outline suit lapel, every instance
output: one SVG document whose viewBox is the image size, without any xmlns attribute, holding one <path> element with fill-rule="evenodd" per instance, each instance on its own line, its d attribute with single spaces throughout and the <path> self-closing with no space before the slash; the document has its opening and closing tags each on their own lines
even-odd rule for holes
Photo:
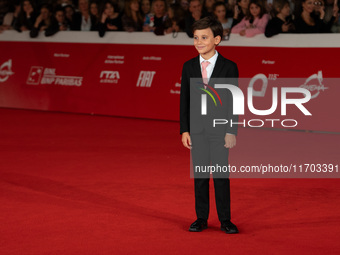
<svg viewBox="0 0 340 255">
<path fill-rule="evenodd" d="M 218 55 L 214 68 L 213 72 L 209 80 L 209 83 L 208 83 L 211 87 L 211 81 L 212 83 L 214 79 L 212 78 L 216 78 L 220 77 L 221 72 L 223 71 L 224 65 L 223 57 L 219 54 Z M 199 55 L 198 55 L 193 63 L 193 67 L 194 73 L 193 77 L 202 78 L 201 68 L 200 65 L 200 60 Z M 203 79 L 202 82 L 203 84 Z"/>
<path fill-rule="evenodd" d="M 221 72 L 223 71 L 224 65 L 223 57 L 219 54 L 218 55 L 214 68 L 213 72 L 209 80 L 209 85 L 211 86 L 212 84 L 211 83 L 213 80 L 213 78 L 217 78 L 220 77 Z"/>
<path fill-rule="evenodd" d="M 200 57 L 199 55 L 194 59 L 192 69 L 193 67 L 193 76 L 191 77 L 201 79 L 201 82 L 195 83 L 195 87 L 198 88 L 202 88 L 204 87 L 202 77 L 200 62 Z"/>
<path fill-rule="evenodd" d="M 200 61 L 199 54 L 195 59 L 194 63 L 193 61 L 194 76 L 192 77 L 202 78 L 202 75 L 201 70 L 200 63 L 199 59 Z"/>
</svg>

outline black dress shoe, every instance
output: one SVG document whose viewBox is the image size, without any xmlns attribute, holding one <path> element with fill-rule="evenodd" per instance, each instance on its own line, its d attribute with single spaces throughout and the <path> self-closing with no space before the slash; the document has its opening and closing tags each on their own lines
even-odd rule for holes
<svg viewBox="0 0 340 255">
<path fill-rule="evenodd" d="M 230 221 L 223 221 L 225 222 L 221 222 L 221 230 L 227 233 L 228 234 L 234 234 L 239 232 L 236 226 Z"/>
<path fill-rule="evenodd" d="M 205 229 L 207 229 L 207 221 L 203 219 L 198 219 L 193 223 L 192 223 L 189 229 L 189 231 L 194 232 L 200 232 Z"/>
</svg>

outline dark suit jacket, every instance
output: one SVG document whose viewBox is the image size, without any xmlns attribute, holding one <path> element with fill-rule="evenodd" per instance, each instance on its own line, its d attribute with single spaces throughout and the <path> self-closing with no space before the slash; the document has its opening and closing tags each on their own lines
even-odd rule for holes
<svg viewBox="0 0 340 255">
<path fill-rule="evenodd" d="M 72 21 L 70 26 L 70 30 L 75 31 L 80 31 L 81 29 L 82 18 L 82 14 L 79 12 L 75 12 L 73 16 Z M 91 23 L 91 27 L 90 31 L 96 31 L 97 29 L 97 20 L 95 16 L 90 15 Z"/>
<path fill-rule="evenodd" d="M 186 132 L 195 133 L 199 133 L 203 131 L 220 135 L 225 135 L 226 133 L 237 134 L 237 124 L 230 126 L 230 119 L 234 123 L 238 121 L 238 116 L 233 114 L 233 100 L 231 92 L 226 89 L 215 89 L 221 98 L 223 104 L 216 107 L 212 99 L 207 95 L 207 115 L 201 115 L 201 94 L 208 94 L 199 88 L 204 88 L 202 77 L 199 56 L 198 56 L 184 63 L 182 73 L 180 103 L 180 133 Z M 237 86 L 238 86 L 238 69 L 236 63 L 224 58 L 219 52 L 214 69 L 209 81 L 209 86 L 214 88 L 214 84 L 221 83 L 221 78 L 223 78 L 223 83 L 231 84 Z M 212 120 L 217 118 L 229 120 L 229 123 L 224 125 L 217 125 L 214 129 Z M 214 94 L 209 88 L 207 90 Z M 190 79 L 191 78 L 199 78 L 197 79 Z"/>
</svg>

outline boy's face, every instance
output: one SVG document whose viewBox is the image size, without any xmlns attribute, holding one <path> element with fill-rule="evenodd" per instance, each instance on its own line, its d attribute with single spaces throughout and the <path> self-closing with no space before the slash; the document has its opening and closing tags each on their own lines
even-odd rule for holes
<svg viewBox="0 0 340 255">
<path fill-rule="evenodd" d="M 218 36 L 214 37 L 212 30 L 210 28 L 206 28 L 206 29 L 199 30 L 195 30 L 194 33 L 194 45 L 198 52 L 203 58 L 208 59 L 211 57 L 215 54 L 215 47 L 219 44 L 221 40 L 220 36 Z"/>
<path fill-rule="evenodd" d="M 285 4 L 281 11 L 282 14 L 286 17 L 290 15 L 290 8 L 289 4 Z"/>
</svg>

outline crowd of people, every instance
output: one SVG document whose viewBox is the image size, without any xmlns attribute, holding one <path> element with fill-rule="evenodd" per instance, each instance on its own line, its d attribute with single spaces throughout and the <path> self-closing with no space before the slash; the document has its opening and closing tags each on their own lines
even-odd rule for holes
<svg viewBox="0 0 340 255">
<path fill-rule="evenodd" d="M 83 0 L 0 0 L 0 33 L 5 30 L 13 29 L 19 32 L 30 31 L 30 37 L 37 37 L 41 32 L 48 36 L 53 35 L 59 31 L 98 31 L 100 37 L 104 36 L 107 31 L 126 31 L 130 32 L 139 31 L 153 32 L 158 35 L 173 33 L 174 36 L 179 32 L 186 32 L 189 37 L 193 37 L 192 26 L 195 21 L 210 15 L 220 21 L 224 30 L 224 39 L 228 39 L 230 34 L 236 34 L 247 37 L 252 37 L 258 34 L 263 34 L 267 37 L 271 37 L 280 33 L 340 33 L 339 8 L 338 0 L 202 0 Z"/>
</svg>

